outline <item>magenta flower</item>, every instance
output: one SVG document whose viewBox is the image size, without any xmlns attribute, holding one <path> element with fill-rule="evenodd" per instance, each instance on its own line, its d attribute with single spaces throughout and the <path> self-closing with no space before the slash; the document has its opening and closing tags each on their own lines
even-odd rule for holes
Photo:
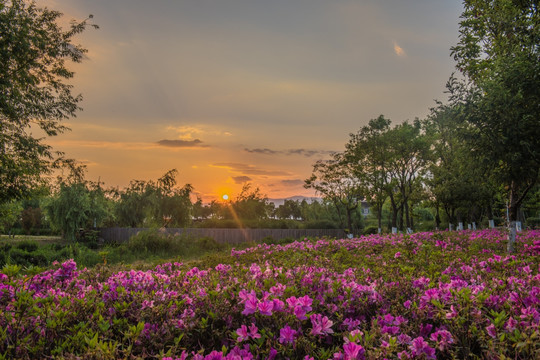
<svg viewBox="0 0 540 360">
<path fill-rule="evenodd" d="M 443 351 L 449 347 L 454 341 L 452 335 L 449 331 L 442 329 L 444 330 L 439 330 L 431 334 L 430 339 L 435 342 L 437 343 L 437 347 L 442 351 Z"/>
<path fill-rule="evenodd" d="M 312 310 L 312 307 L 311 307 L 313 300 L 307 295 L 306 295 L 303 297 L 298 299 L 298 302 L 302 307 L 305 312 L 308 312 Z"/>
<path fill-rule="evenodd" d="M 273 311 L 275 312 L 279 312 L 284 311 L 285 306 L 283 301 L 282 301 L 279 299 L 273 299 Z"/>
<path fill-rule="evenodd" d="M 311 334 L 316 335 L 321 335 L 334 333 L 331 327 L 334 323 L 325 316 L 324 317 L 320 314 L 314 314 L 312 315 L 311 315 L 310 319 L 312 323 L 312 329 Z"/>
<path fill-rule="evenodd" d="M 490 324 L 490 325 L 486 327 L 486 330 L 489 336 L 493 338 L 497 338 L 497 332 L 495 327 L 494 324 Z"/>
<path fill-rule="evenodd" d="M 244 341 L 248 339 L 249 339 L 249 334 L 246 325 L 241 325 L 241 326 L 236 332 L 238 336 L 237 341 L 240 342 Z"/>
<path fill-rule="evenodd" d="M 299 303 L 298 299 L 294 296 L 292 296 L 286 299 L 286 301 L 287 305 L 291 308 L 294 309 Z"/>
<path fill-rule="evenodd" d="M 344 344 L 344 346 L 345 360 L 363 360 L 364 358 L 365 350 L 361 345 L 357 345 L 357 344 L 353 342 L 351 342 Z"/>
<path fill-rule="evenodd" d="M 256 327 L 254 323 L 253 322 L 248 331 L 248 327 L 245 326 L 247 325 L 241 325 L 241 326 L 236 332 L 238 336 L 237 341 L 237 342 L 241 342 L 247 340 L 251 337 L 253 339 L 260 338 L 261 336 L 258 332 L 258 328 Z"/>
<path fill-rule="evenodd" d="M 307 319 L 305 310 L 300 306 L 296 306 L 294 309 L 294 313 L 296 317 L 300 320 L 305 320 Z"/>
<path fill-rule="evenodd" d="M 519 322 L 512 317 L 510 317 L 507 321 L 505 325 L 505 329 L 509 332 L 513 332 L 516 328 Z"/>
<path fill-rule="evenodd" d="M 243 315 L 248 315 L 256 312 L 258 307 L 258 300 L 255 296 L 251 295 L 248 295 L 248 297 L 246 301 L 245 302 L 245 308 L 242 312 Z"/>
<path fill-rule="evenodd" d="M 430 347 L 428 343 L 421 337 L 418 337 L 413 340 L 411 345 L 409 347 L 413 356 L 417 356 L 426 355 L 427 359 L 436 359 L 435 354 L 435 349 Z"/>
<path fill-rule="evenodd" d="M 262 336 L 258 333 L 258 329 L 254 323 L 252 323 L 252 324 L 249 328 L 249 336 L 254 339 L 259 338 Z"/>
<path fill-rule="evenodd" d="M 262 315 L 272 316 L 272 311 L 274 307 L 274 302 L 272 301 L 264 301 L 259 303 L 258 304 L 258 309 Z"/>
<path fill-rule="evenodd" d="M 280 333 L 279 342 L 283 344 L 286 343 L 294 343 L 295 337 L 297 333 L 297 331 L 291 328 L 287 325 L 284 328 L 280 329 Z"/>
</svg>

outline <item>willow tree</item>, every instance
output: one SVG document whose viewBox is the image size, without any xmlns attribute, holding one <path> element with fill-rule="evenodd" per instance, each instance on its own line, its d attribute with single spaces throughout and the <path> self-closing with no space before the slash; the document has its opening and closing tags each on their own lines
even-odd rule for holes
<svg viewBox="0 0 540 360">
<path fill-rule="evenodd" d="M 537 0 L 464 0 L 464 12 L 461 16 L 459 40 L 458 44 L 452 48 L 452 53 L 457 63 L 457 67 L 471 83 L 471 90 L 465 111 L 466 119 L 476 132 L 471 137 L 471 150 L 487 160 L 495 179 L 502 184 L 507 192 L 509 220 L 508 252 L 514 252 L 515 233 L 518 210 L 530 189 L 538 182 L 540 165 L 540 17 Z"/>
</svg>

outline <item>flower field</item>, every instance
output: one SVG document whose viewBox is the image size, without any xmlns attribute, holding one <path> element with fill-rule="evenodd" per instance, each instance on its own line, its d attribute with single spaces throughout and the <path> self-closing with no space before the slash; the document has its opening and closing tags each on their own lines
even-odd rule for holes
<svg viewBox="0 0 540 360">
<path fill-rule="evenodd" d="M 167 263 L 150 270 L 114 270 L 105 266 L 79 270 L 73 261 L 57 264 L 55 268 L 33 276 L 18 276 L 6 270 L 0 277 L 0 358 L 11 359 L 309 359 L 517 359 L 540 359 L 540 231 L 518 232 L 517 253 L 506 255 L 505 232 L 497 230 L 421 233 L 410 235 L 379 235 L 343 240 L 307 240 L 286 245 L 263 245 L 221 256 L 209 257 L 189 266 L 179 263 Z"/>
</svg>

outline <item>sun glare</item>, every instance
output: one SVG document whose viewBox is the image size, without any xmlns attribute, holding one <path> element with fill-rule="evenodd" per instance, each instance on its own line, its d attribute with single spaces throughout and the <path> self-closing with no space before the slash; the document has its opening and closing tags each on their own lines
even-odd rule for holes
<svg viewBox="0 0 540 360">
<path fill-rule="evenodd" d="M 222 197 L 223 200 L 228 200 L 229 198 L 230 197 L 226 194 L 222 195 Z"/>
</svg>

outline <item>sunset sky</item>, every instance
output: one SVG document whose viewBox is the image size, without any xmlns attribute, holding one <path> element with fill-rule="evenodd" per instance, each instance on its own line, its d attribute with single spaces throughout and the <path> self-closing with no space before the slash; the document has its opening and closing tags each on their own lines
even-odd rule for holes
<svg viewBox="0 0 540 360">
<path fill-rule="evenodd" d="M 154 180 L 172 168 L 177 168 L 179 185 L 190 183 L 205 202 L 214 199 L 226 191 L 234 198 L 244 182 L 250 182 L 270 198 L 304 195 L 311 196 L 313 192 L 303 188 L 304 179 L 310 176 L 313 163 L 334 151 L 342 151 L 349 135 L 382 113 L 395 123 L 426 116 L 435 99 L 444 99 L 444 84 L 455 68 L 448 49 L 457 42 L 461 1 L 455 0 L 136 0 L 38 0 L 37 4 L 64 12 L 64 20 L 83 19 L 92 13 L 99 30 L 89 29 L 76 40 L 89 50 L 86 60 L 75 66 L 74 92 L 83 94 L 82 112 L 66 123 L 73 130 L 47 141 L 51 146 L 88 165 L 88 179 L 104 181 L 107 186 L 125 187 L 131 179 Z"/>
</svg>

